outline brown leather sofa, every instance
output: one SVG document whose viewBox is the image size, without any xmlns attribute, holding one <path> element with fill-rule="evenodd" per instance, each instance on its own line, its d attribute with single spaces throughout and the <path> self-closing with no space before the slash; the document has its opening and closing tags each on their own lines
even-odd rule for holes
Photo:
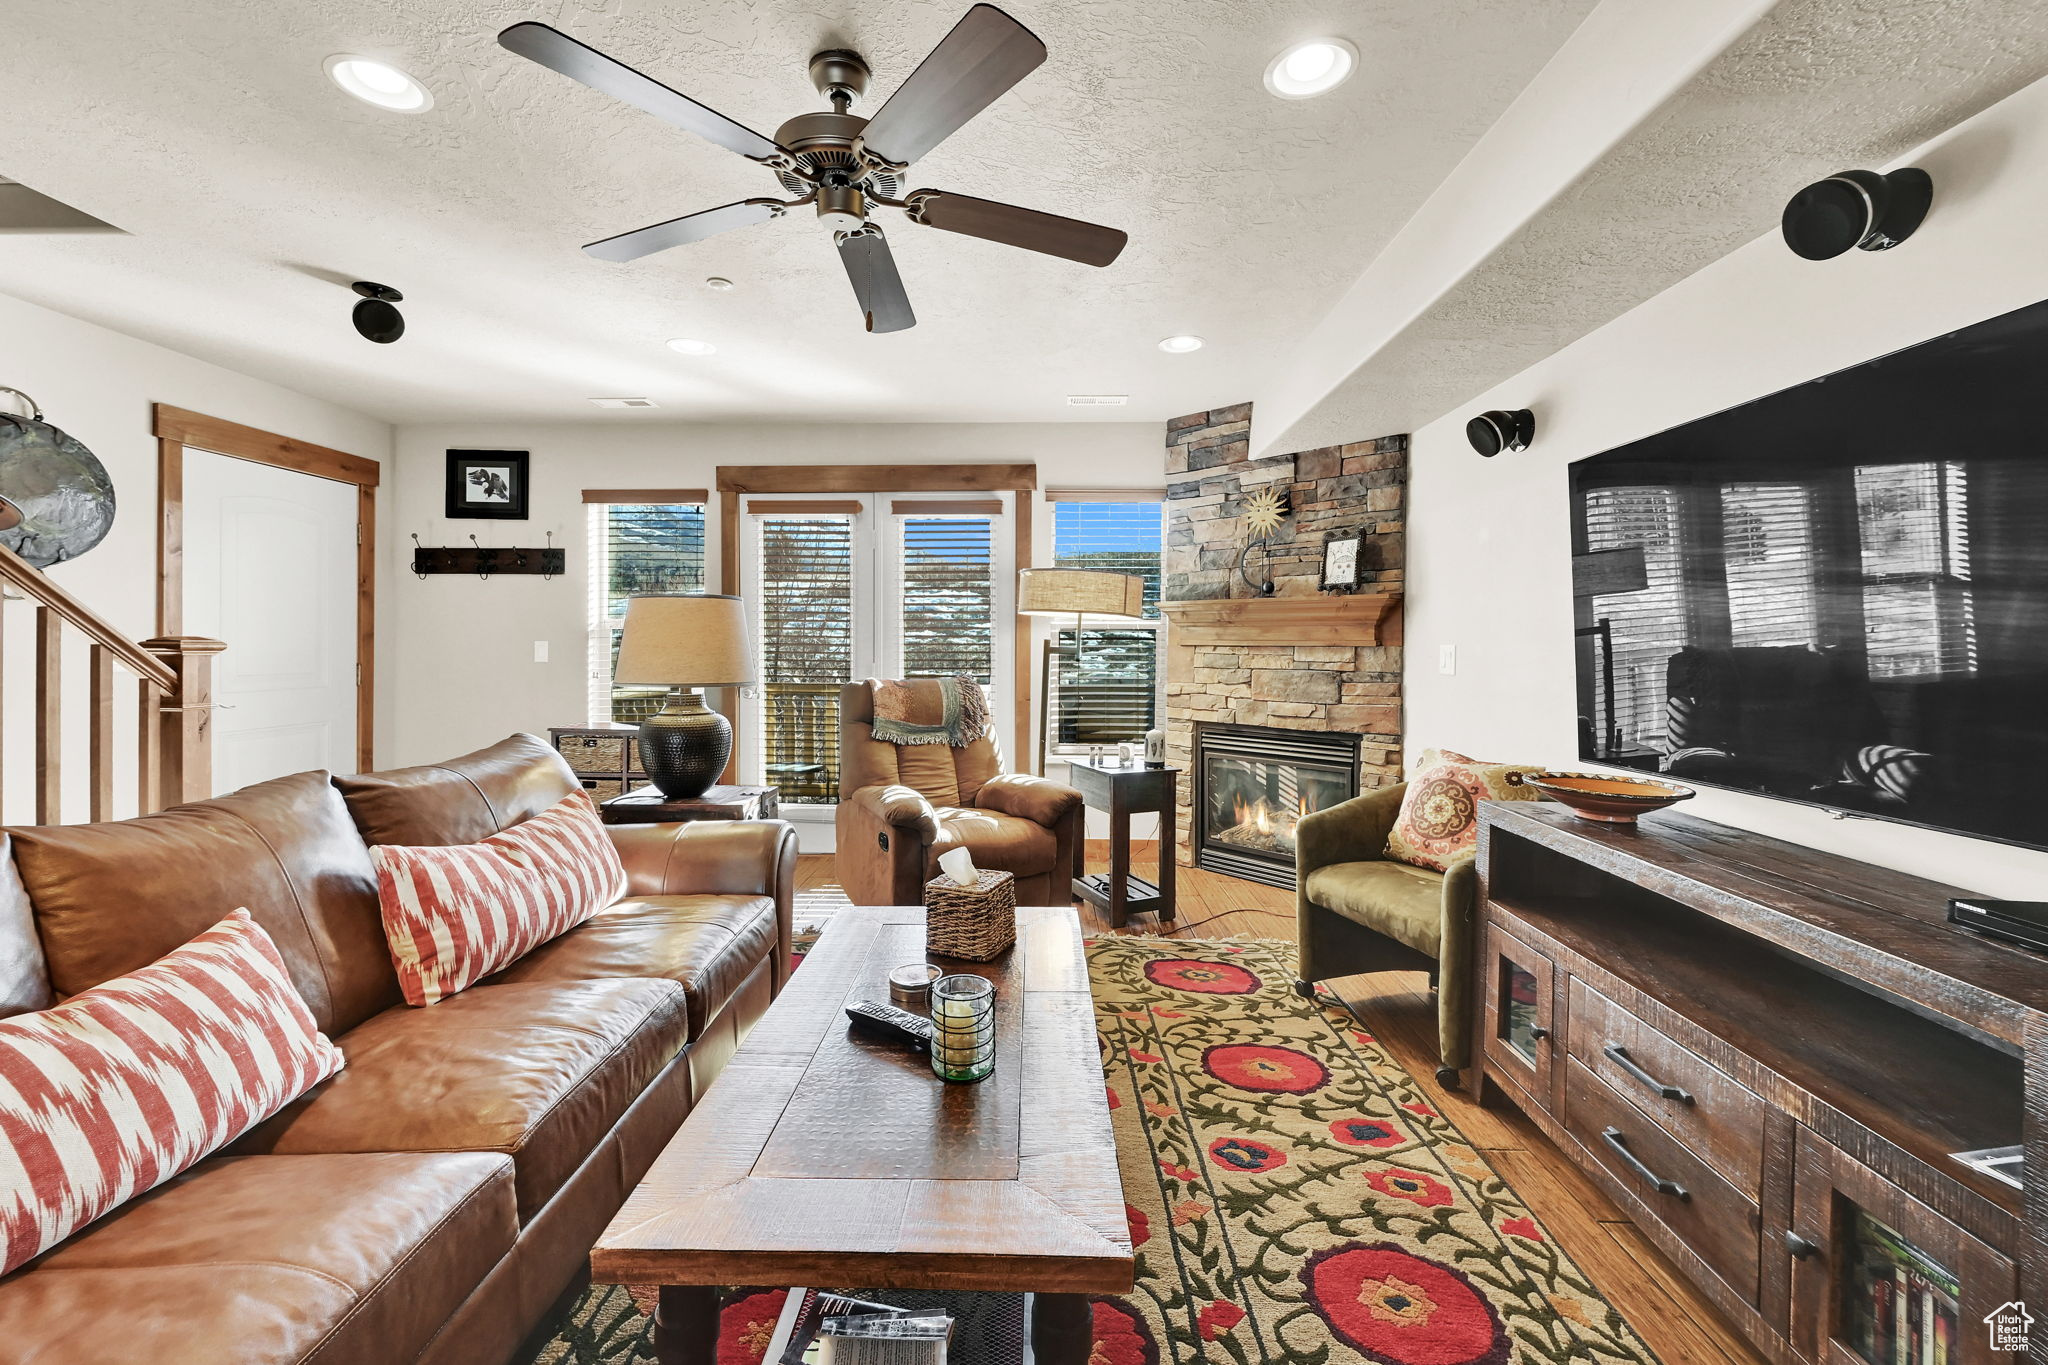
<svg viewBox="0 0 2048 1365">
<path fill-rule="evenodd" d="M 217 1155 L 104 1217 L 0 1281 L 0 1358 L 12 1365 L 85 1365 L 114 1359 L 204 1365 L 494 1365 L 516 1358 L 580 1279 L 589 1247 L 788 975 L 795 838 L 781 821 L 613 827 L 627 871 L 628 895 L 589 921 L 452 999 L 422 1010 L 403 1005 L 382 935 L 368 843 L 470 843 L 549 807 L 579 783 L 544 742 L 525 734 L 444 764 L 350 777 L 303 773 L 136 820 L 0 830 L 0 1016 L 31 1010 L 152 961 L 241 905 L 272 935 L 315 1017 L 348 1057 L 348 1067 Z"/>
<path fill-rule="evenodd" d="M 1083 831 L 1083 799 L 1076 789 L 1036 776 L 1001 773 L 1002 755 L 994 737 L 985 735 L 967 746 L 893 744 L 873 737 L 873 694 L 870 682 L 855 682 L 840 690 L 840 801 L 835 814 L 835 867 L 840 885 L 856 905 L 920 905 L 923 885 L 938 875 L 937 857 L 955 847 L 967 846 L 978 868 L 1012 872 L 1021 905 L 1070 905 Z"/>
</svg>

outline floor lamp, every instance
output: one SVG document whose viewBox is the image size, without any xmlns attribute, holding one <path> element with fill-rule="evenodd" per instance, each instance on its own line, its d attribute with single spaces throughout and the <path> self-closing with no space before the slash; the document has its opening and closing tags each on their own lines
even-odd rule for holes
<svg viewBox="0 0 2048 1365">
<path fill-rule="evenodd" d="M 1082 648 L 1082 630 L 1090 618 L 1112 622 L 1143 620 L 1144 580 L 1138 576 L 1102 571 L 1052 568 L 1018 570 L 1017 610 L 1021 615 L 1075 618 L 1077 653 Z M 1039 769 L 1042 775 L 1050 748 L 1049 715 L 1053 638 L 1050 634 L 1042 647 L 1040 694 L 1038 701 Z"/>
</svg>

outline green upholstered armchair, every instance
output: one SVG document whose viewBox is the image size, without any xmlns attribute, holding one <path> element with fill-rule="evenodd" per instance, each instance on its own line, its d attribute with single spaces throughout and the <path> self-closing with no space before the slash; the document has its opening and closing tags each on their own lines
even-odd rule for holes
<svg viewBox="0 0 2048 1365">
<path fill-rule="evenodd" d="M 1300 819 L 1296 832 L 1300 994 L 1311 995 L 1316 981 L 1385 970 L 1427 970 L 1438 989 L 1439 1078 L 1449 1085 L 1471 1060 L 1470 994 L 1476 920 L 1477 871 L 1470 857 L 1454 862 L 1445 874 L 1385 858 L 1384 851 L 1406 784 L 1379 789 Z"/>
</svg>

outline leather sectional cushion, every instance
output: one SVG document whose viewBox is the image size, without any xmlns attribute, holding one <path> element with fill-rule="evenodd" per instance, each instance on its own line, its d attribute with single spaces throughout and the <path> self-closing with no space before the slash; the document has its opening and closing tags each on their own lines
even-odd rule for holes
<svg viewBox="0 0 2048 1365">
<path fill-rule="evenodd" d="M 102 1365 L 106 1360 L 381 1365 L 410 1363 L 513 1244 L 517 1234 L 511 1163 L 501 1156 L 459 1153 L 212 1158 L 92 1225 L 0 1283 L 0 1355 L 34 1365 Z"/>
<path fill-rule="evenodd" d="M 694 1039 L 750 972 L 777 947 L 776 903 L 767 896 L 680 895 L 630 898 L 608 907 L 575 929 L 539 947 L 485 983 L 590 981 L 640 977 L 659 978 L 680 983 L 687 993 L 690 1036 Z"/>
<path fill-rule="evenodd" d="M 435 764 L 333 778 L 364 841 L 373 844 L 439 846 L 476 843 L 553 806 L 582 785 L 555 749 L 534 735 L 520 733 L 478 751 Z"/>
<path fill-rule="evenodd" d="M 337 1040 L 348 1061 L 343 1072 L 257 1128 L 230 1150 L 241 1153 L 398 1152 L 463 1151 L 505 1153 L 513 1158 L 518 1207 L 522 1224 L 546 1203 L 688 1039 L 687 998 L 679 984 L 650 978 L 596 982 L 529 982 L 475 986 L 427 1010 L 400 1006 L 379 1015 Z"/>
<path fill-rule="evenodd" d="M 399 991 L 379 915 L 375 874 L 366 848 L 325 772 L 306 772 L 258 784 L 234 793 L 139 818 L 92 824 L 12 828 L 15 867 L 31 901 L 52 987 L 62 998 L 152 963 L 239 908 L 246 908 L 276 943 L 294 984 L 323 1031 L 337 1035 L 398 1001 Z"/>
</svg>

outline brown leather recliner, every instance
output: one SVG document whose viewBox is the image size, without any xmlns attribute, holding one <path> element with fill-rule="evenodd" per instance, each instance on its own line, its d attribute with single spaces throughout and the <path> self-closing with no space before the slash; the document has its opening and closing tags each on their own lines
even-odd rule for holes
<svg viewBox="0 0 2048 1365">
<path fill-rule="evenodd" d="M 838 880 L 850 899 L 858 905 L 919 905 L 924 884 L 938 874 L 937 857 L 964 844 L 979 868 L 1012 872 L 1019 905 L 1071 905 L 1071 883 L 1081 849 L 1083 808 L 1080 792 L 1040 777 L 1002 773 L 1001 750 L 991 734 L 966 746 L 893 744 L 873 738 L 873 695 L 870 682 L 855 682 L 840 691 L 840 800 L 836 813 L 836 864 Z"/>
</svg>

